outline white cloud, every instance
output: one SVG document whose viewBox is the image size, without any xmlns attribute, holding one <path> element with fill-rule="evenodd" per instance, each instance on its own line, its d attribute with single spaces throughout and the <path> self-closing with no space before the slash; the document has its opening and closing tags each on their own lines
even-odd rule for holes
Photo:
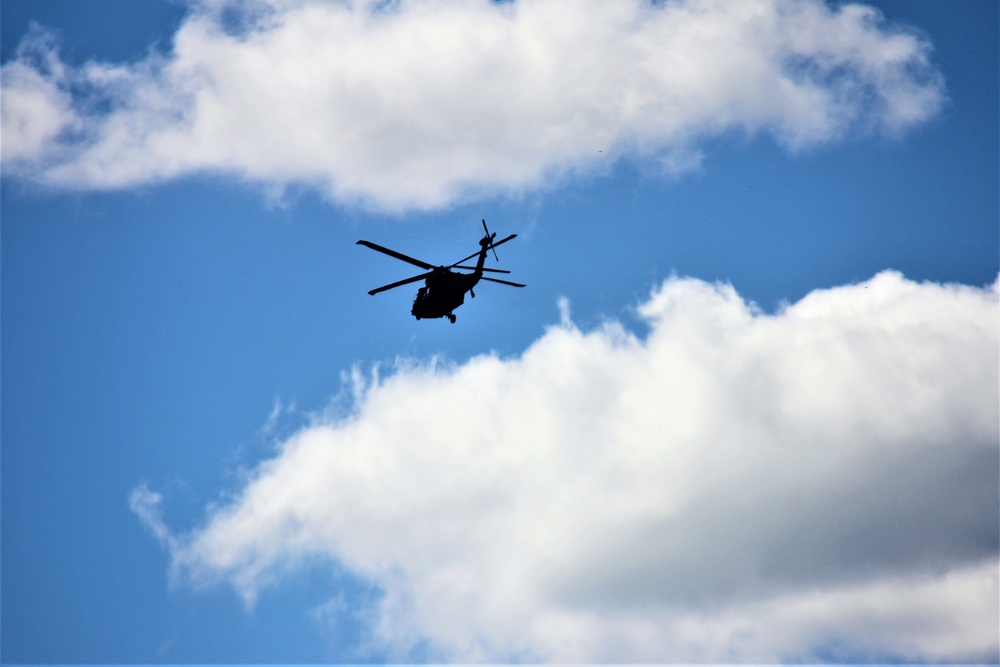
<svg viewBox="0 0 1000 667">
<path fill-rule="evenodd" d="M 66 69 L 56 54 L 52 37 L 33 25 L 31 30 L 18 49 L 16 58 L 2 67 L 2 113 L 0 119 L 3 140 L 2 145 L 4 162 L 40 162 L 51 158 L 60 134 L 78 124 L 72 109 L 71 95 L 65 89 Z"/>
<path fill-rule="evenodd" d="M 62 64 L 51 40 L 34 33 L 25 42 L 58 68 L 40 67 L 23 53 L 3 66 L 4 169 L 63 187 L 118 188 L 200 172 L 221 172 L 280 187 L 297 182 L 317 187 L 333 200 L 391 210 L 439 207 L 482 194 L 516 193 L 597 169 L 621 157 L 656 158 L 667 171 L 685 171 L 701 163 L 700 141 L 727 133 L 770 134 L 792 151 L 840 139 L 851 133 L 884 132 L 894 135 L 935 115 L 943 101 L 943 83 L 928 59 L 931 45 L 916 35 L 886 24 L 876 10 L 859 4 L 830 8 L 819 0 L 699 1 L 590 0 L 568 3 L 557 0 L 452 0 L 336 2 L 273 0 L 239 3 L 198 1 L 174 37 L 172 52 L 132 64 L 89 63 L 75 69 Z"/>
<path fill-rule="evenodd" d="M 349 414 L 319 420 L 288 438 L 233 496 L 210 510 L 206 524 L 186 535 L 167 535 L 150 502 L 135 502 L 136 511 L 170 549 L 174 571 L 195 584 L 228 582 L 252 605 L 260 591 L 293 571 L 324 563 L 348 569 L 385 593 L 357 617 L 370 618 L 373 642 L 402 661 L 419 645 L 444 660 L 637 661 L 767 662 L 836 656 L 941 661 L 998 659 L 998 490 L 1000 486 L 998 284 L 984 288 L 911 282 L 887 271 L 862 284 L 819 290 L 774 315 L 761 313 L 729 287 L 687 279 L 669 279 L 637 309 L 651 329 L 642 339 L 613 321 L 592 332 L 575 328 L 563 303 L 563 319 L 516 358 L 476 357 L 462 364 L 401 362 L 388 376 L 353 374 L 354 405 Z"/>
</svg>

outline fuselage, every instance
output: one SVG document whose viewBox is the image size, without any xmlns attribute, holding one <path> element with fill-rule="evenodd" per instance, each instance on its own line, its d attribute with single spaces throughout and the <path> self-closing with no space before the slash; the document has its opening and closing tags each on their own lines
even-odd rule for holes
<svg viewBox="0 0 1000 667">
<path fill-rule="evenodd" d="M 417 319 L 448 317 L 454 322 L 453 310 L 463 304 L 465 292 L 471 292 L 482 276 L 486 255 L 492 237 L 487 236 L 480 240 L 481 248 L 474 271 L 470 274 L 456 273 L 442 267 L 425 279 L 425 286 L 419 289 L 414 299 L 410 313 Z"/>
<path fill-rule="evenodd" d="M 411 314 L 418 319 L 425 319 L 445 317 L 451 315 L 453 310 L 464 303 L 464 295 L 478 283 L 479 277 L 473 274 L 464 274 L 448 272 L 441 275 L 429 276 L 425 281 L 425 286 L 419 289 L 414 299 Z"/>
</svg>

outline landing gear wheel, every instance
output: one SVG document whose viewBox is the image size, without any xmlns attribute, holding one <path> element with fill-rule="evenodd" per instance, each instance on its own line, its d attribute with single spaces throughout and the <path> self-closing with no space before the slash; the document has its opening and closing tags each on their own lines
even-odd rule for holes
<svg viewBox="0 0 1000 667">
<path fill-rule="evenodd" d="M 456 322 L 456 316 L 453 314 L 449 313 L 447 316 L 450 322 L 453 324 Z"/>
</svg>

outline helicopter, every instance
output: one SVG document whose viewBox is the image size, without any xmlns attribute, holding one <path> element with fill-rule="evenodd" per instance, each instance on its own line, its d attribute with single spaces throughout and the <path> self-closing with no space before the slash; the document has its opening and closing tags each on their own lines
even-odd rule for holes
<svg viewBox="0 0 1000 667">
<path fill-rule="evenodd" d="M 479 242 L 480 250 L 448 266 L 435 266 L 366 240 L 360 240 L 356 243 L 424 269 L 424 273 L 373 289 L 367 292 L 372 295 L 424 279 L 425 285 L 419 288 L 414 298 L 411 313 L 417 320 L 446 317 L 454 324 L 456 320 L 453 310 L 462 305 L 466 291 L 475 298 L 473 289 L 480 280 L 484 280 L 523 288 L 524 284 L 483 276 L 484 272 L 509 274 L 510 271 L 483 267 L 490 249 L 498 262 L 495 247 L 515 238 L 517 234 L 512 234 L 499 241 L 494 241 L 496 233 L 491 234 L 483 220 L 484 236 Z M 461 265 L 478 255 L 476 267 Z M 451 269 L 473 270 L 473 273 L 457 273 Z"/>
</svg>

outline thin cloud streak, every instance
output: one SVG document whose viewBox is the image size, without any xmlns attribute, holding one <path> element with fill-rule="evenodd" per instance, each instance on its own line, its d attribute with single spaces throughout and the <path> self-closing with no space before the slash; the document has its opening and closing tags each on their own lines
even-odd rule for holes
<svg viewBox="0 0 1000 667">
<path fill-rule="evenodd" d="M 439 208 L 482 195 L 517 194 L 604 170 L 621 158 L 656 163 L 666 173 L 681 173 L 701 165 L 703 141 L 728 134 L 769 135 L 792 152 L 870 132 L 895 136 L 937 114 L 944 101 L 942 77 L 930 61 L 931 45 L 919 36 L 886 23 L 875 9 L 861 5 L 830 6 L 815 0 L 681 1 L 600 0 L 567 4 L 558 0 L 448 0 L 344 3 L 265 0 L 251 3 L 197 2 L 174 36 L 172 51 L 129 64 L 90 62 L 74 67 L 62 62 L 55 39 L 39 27 L 26 37 L 15 58 L 3 66 L 4 171 L 61 188 L 124 188 L 206 172 L 227 174 L 280 189 L 294 184 L 315 187 L 333 201 L 391 211 Z"/>
<path fill-rule="evenodd" d="M 388 376 L 353 374 L 354 410 L 310 425 L 292 436 L 192 533 L 170 536 L 146 501 L 132 508 L 168 548 L 177 577 L 197 585 L 228 583 L 252 606 L 260 592 L 294 571 L 324 563 L 347 570 L 384 592 L 365 612 L 374 646 L 400 661 L 429 646 L 441 660 L 808 662 L 833 645 L 854 656 L 933 661 L 996 661 L 998 649 L 998 489 L 1000 485 L 998 284 L 981 288 L 910 282 L 896 272 L 883 272 L 864 283 L 816 291 L 775 314 L 763 314 L 729 287 L 688 279 L 668 279 L 637 310 L 651 330 L 641 339 L 613 320 L 593 331 L 580 331 L 565 315 L 520 355 L 506 360 L 488 354 L 457 365 L 440 361 L 400 363 Z M 142 486 L 135 498 L 154 497 Z"/>
</svg>

